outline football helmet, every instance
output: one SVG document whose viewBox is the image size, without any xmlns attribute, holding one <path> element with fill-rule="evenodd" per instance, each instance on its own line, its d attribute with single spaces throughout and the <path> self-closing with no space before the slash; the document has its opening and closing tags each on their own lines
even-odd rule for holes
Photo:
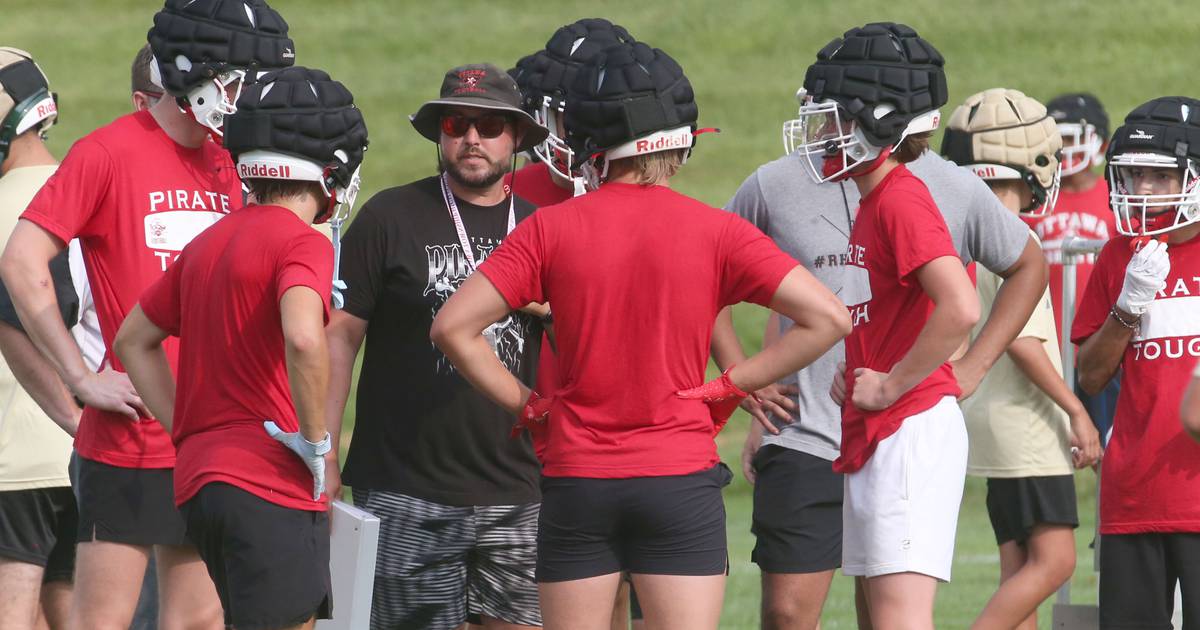
<svg viewBox="0 0 1200 630">
<path fill-rule="evenodd" d="M 970 96 L 951 114 L 941 148 L 942 154 L 958 164 L 966 167 L 985 180 L 1016 180 L 1024 182 L 1032 193 L 1030 203 L 1019 210 L 1023 216 L 1041 217 L 1053 211 L 1060 187 L 1062 138 L 1055 123 L 1041 103 L 1017 90 L 994 88 Z"/>
<path fill-rule="evenodd" d="M 1125 119 L 1124 124 L 1115 131 L 1107 152 L 1106 176 L 1110 192 L 1110 201 L 1119 233 L 1130 236 L 1151 236 L 1168 232 L 1200 221 L 1200 101 L 1187 97 L 1160 97 L 1152 100 L 1134 109 Z M 1147 175 L 1147 169 L 1174 169 L 1180 181 L 1178 192 L 1162 193 L 1138 185 Z"/>
</svg>

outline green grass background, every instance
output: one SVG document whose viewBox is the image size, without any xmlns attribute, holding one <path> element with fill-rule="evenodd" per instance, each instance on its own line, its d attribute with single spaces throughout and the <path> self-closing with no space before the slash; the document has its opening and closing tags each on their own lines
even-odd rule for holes
<svg viewBox="0 0 1200 630">
<path fill-rule="evenodd" d="M 795 114 L 794 94 L 817 49 L 847 28 L 871 21 L 902 21 L 916 28 L 945 55 L 951 96 L 944 114 L 969 94 L 990 87 L 1011 87 L 1044 100 L 1062 91 L 1090 90 L 1105 102 L 1115 126 L 1130 108 L 1154 96 L 1196 93 L 1193 55 L 1200 19 L 1187 2 L 1092 0 L 937 1 L 652 1 L 640 0 L 532 2 L 468 0 L 453 1 L 277 0 L 272 4 L 287 18 L 297 47 L 297 63 L 323 68 L 350 87 L 366 117 L 372 142 L 364 168 L 364 198 L 383 187 L 407 182 L 433 172 L 435 149 L 412 130 L 405 117 L 436 92 L 445 69 L 468 62 L 489 61 L 505 68 L 542 45 L 556 27 L 582 17 L 604 16 L 627 27 L 635 37 L 666 50 L 682 65 L 695 87 L 703 126 L 721 127 L 724 134 L 705 137 L 676 182 L 678 189 L 714 205 L 723 205 L 748 172 L 781 153 L 780 124 Z M 0 43 L 32 51 L 60 96 L 61 123 L 53 130 L 49 146 L 61 157 L 75 139 L 128 110 L 129 64 L 160 4 L 151 0 L 47 0 L 7 6 L 0 21 Z M 996 586 L 998 566 L 981 483 L 969 479 L 961 515 L 953 583 L 940 588 L 936 616 L 940 627 L 966 627 Z M 749 560 L 751 487 L 739 477 L 726 492 L 732 564 L 722 628 L 757 628 L 758 573 Z M 1095 580 L 1086 546 L 1091 537 L 1094 485 L 1091 472 L 1078 475 L 1083 524 L 1077 541 L 1081 554 L 1073 594 L 1077 601 L 1095 601 Z M 853 627 L 853 605 L 849 579 L 837 578 L 822 621 L 825 628 Z M 723 457 L 735 468 L 747 418 L 739 412 L 719 440 Z M 757 349 L 765 316 L 758 309 L 738 307 L 738 328 L 748 346 Z M 1048 607 L 1043 607 L 1041 627 L 1049 627 Z M 349 409 L 346 428 L 352 429 L 353 409 Z"/>
</svg>

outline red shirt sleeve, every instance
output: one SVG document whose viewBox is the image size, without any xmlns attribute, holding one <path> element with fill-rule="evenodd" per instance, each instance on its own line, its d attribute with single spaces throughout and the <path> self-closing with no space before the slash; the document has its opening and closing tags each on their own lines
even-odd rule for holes
<svg viewBox="0 0 1200 630">
<path fill-rule="evenodd" d="M 945 256 L 958 257 L 951 236 L 941 213 L 926 191 L 894 190 L 880 199 L 876 215 L 881 233 L 893 255 L 896 265 L 897 280 L 906 285 L 911 273 L 933 260 Z"/>
<path fill-rule="evenodd" d="M 21 217 L 35 223 L 66 243 L 78 236 L 103 235 L 112 232 L 104 222 L 106 218 L 98 214 L 112 178 L 112 160 L 106 149 L 96 141 L 85 137 L 74 145 L 60 166 L 39 191 Z"/>
<path fill-rule="evenodd" d="M 721 263 L 721 296 L 722 307 L 746 301 L 765 306 L 770 302 L 784 277 L 799 264 L 792 257 L 785 253 L 769 238 L 745 219 L 729 213 L 720 248 L 723 259 Z"/>
<path fill-rule="evenodd" d="M 332 286 L 333 257 L 332 244 L 325 237 L 314 230 L 306 229 L 305 233 L 290 241 L 282 252 L 276 268 L 276 302 L 280 300 L 288 289 L 298 286 L 310 287 L 322 298 L 325 322 L 328 323 Z"/>
<path fill-rule="evenodd" d="M 1070 331 L 1071 341 L 1076 344 L 1082 344 L 1103 325 L 1110 313 L 1120 289 L 1118 282 L 1123 281 L 1123 272 L 1131 255 L 1121 255 L 1128 252 L 1128 239 L 1116 238 L 1108 242 L 1097 257 Z"/>
<path fill-rule="evenodd" d="M 514 230 L 480 265 L 478 269 L 498 290 L 510 308 L 516 310 L 532 302 L 540 303 L 545 302 L 542 280 L 542 263 L 549 258 L 544 250 L 543 213 L 537 212 L 518 224 Z"/>
<path fill-rule="evenodd" d="M 181 293 L 180 278 L 186 263 L 186 249 L 176 261 L 169 266 L 165 274 L 144 291 L 138 303 L 147 317 L 157 327 L 173 336 L 179 336 L 181 323 Z"/>
</svg>

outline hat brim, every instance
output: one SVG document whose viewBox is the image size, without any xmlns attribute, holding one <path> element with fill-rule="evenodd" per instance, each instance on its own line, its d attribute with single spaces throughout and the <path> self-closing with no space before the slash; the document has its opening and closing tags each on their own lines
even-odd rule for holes
<svg viewBox="0 0 1200 630">
<path fill-rule="evenodd" d="M 424 137 L 436 143 L 440 141 L 441 134 L 440 125 L 440 114 L 446 107 L 470 107 L 505 112 L 511 114 L 522 126 L 524 133 L 521 144 L 514 148 L 514 153 L 526 151 L 543 142 L 549 136 L 549 130 L 539 124 L 526 112 L 516 107 L 500 104 L 493 100 L 471 97 L 436 99 L 424 103 L 415 114 L 410 115 L 410 121 L 414 128 Z"/>
</svg>

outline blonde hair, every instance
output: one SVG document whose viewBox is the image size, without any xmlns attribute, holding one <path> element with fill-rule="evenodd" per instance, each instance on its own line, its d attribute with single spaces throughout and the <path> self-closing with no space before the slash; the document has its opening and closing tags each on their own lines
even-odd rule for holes
<svg viewBox="0 0 1200 630">
<path fill-rule="evenodd" d="M 613 170 L 622 171 L 630 171 L 636 173 L 636 184 L 644 186 L 663 184 L 677 173 L 686 159 L 687 149 L 675 149 L 671 150 L 638 155 L 613 161 L 610 165 L 610 177 Z"/>
</svg>

